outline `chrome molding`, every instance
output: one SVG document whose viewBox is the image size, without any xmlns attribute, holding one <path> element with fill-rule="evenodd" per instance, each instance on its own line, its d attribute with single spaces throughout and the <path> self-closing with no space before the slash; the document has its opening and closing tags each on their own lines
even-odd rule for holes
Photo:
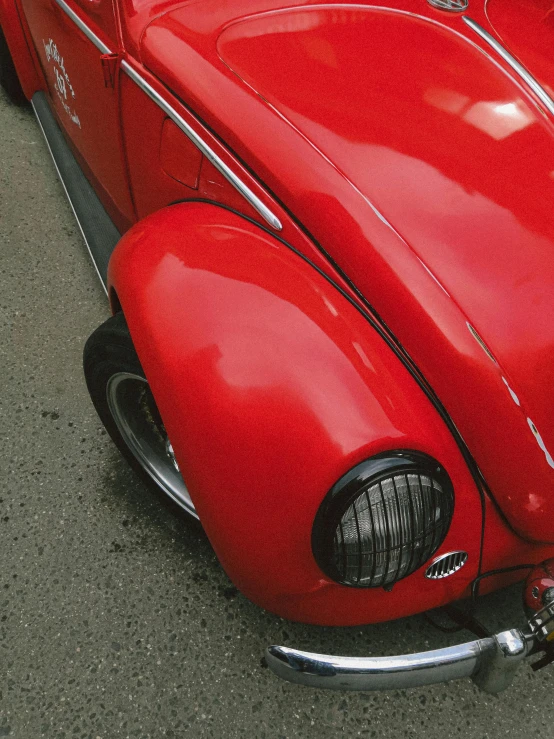
<svg viewBox="0 0 554 739">
<path fill-rule="evenodd" d="M 347 657 L 309 652 L 276 645 L 267 648 L 265 656 L 269 668 L 278 676 L 290 682 L 315 688 L 325 688 L 337 690 L 379 690 L 402 689 L 434 684 L 466 677 L 471 678 L 478 687 L 489 693 L 497 693 L 509 686 L 519 665 L 526 657 L 539 653 L 547 653 L 532 666 L 536 669 L 552 661 L 547 644 L 554 634 L 554 598 L 542 608 L 534 613 L 523 629 L 511 629 L 477 640 L 435 650 L 412 654 L 384 657 Z"/>
<path fill-rule="evenodd" d="M 97 48 L 103 54 L 108 54 L 113 53 L 111 49 L 99 39 L 96 35 L 79 17 L 68 5 L 64 0 L 55 0 L 56 4 L 60 7 L 83 33 Z"/>
<path fill-rule="evenodd" d="M 182 131 L 191 141 L 225 178 L 252 206 L 273 229 L 280 231 L 283 227 L 280 221 L 276 216 L 228 166 L 160 94 L 124 59 L 121 64 L 122 69 L 165 113 Z"/>
<path fill-rule="evenodd" d="M 154 90 L 149 83 L 124 60 L 121 64 L 121 68 L 166 114 L 172 120 L 236 190 L 242 195 L 271 227 L 278 231 L 282 230 L 282 225 L 279 219 L 229 167 L 194 130 L 161 95 Z M 63 0 L 54 0 L 57 4 L 102 54 L 109 54 L 113 51 L 101 41 L 96 35 Z"/>
<path fill-rule="evenodd" d="M 269 646 L 265 655 L 268 666 L 278 676 L 290 682 L 311 687 L 338 690 L 396 690 L 423 686 L 469 677 L 483 690 L 490 693 L 498 693 L 509 685 L 521 661 L 532 652 L 535 638 L 516 629 L 512 629 L 493 636 L 462 644 L 426 652 L 399 656 L 359 658 L 311 653 L 280 646 Z"/>
<path fill-rule="evenodd" d="M 476 22 L 467 16 L 463 16 L 464 23 L 468 26 L 501 56 L 504 60 L 526 83 L 540 100 L 549 112 L 554 116 L 554 101 L 546 91 L 534 77 L 526 70 L 524 66 L 513 57 L 495 38 Z"/>
</svg>

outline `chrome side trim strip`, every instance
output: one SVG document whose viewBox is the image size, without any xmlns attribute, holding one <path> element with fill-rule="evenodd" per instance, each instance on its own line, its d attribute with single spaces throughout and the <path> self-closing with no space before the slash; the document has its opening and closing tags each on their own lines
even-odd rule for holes
<svg viewBox="0 0 554 739">
<path fill-rule="evenodd" d="M 120 67 L 174 122 L 227 180 L 253 207 L 271 227 L 278 231 L 282 230 L 282 225 L 279 219 L 252 191 L 217 155 L 209 146 L 194 130 L 131 66 L 123 60 Z M 103 54 L 109 54 L 113 51 L 101 41 L 96 35 L 63 0 L 54 0 L 57 4 L 96 47 Z"/>
<path fill-rule="evenodd" d="M 227 165 L 219 157 L 211 148 L 160 94 L 137 72 L 124 59 L 121 64 L 122 69 L 166 114 L 183 132 L 202 153 L 240 194 L 244 197 L 271 227 L 278 231 L 282 230 L 282 224 L 277 217 Z"/>
<path fill-rule="evenodd" d="M 103 54 L 109 54 L 113 51 L 101 41 L 96 35 L 79 17 L 68 5 L 64 0 L 54 0 L 57 4 L 68 16 L 97 48 Z"/>
<path fill-rule="evenodd" d="M 554 115 L 554 101 L 546 91 L 534 77 L 526 70 L 524 66 L 513 57 L 495 38 L 476 22 L 467 16 L 462 16 L 463 21 L 503 58 L 506 63 L 510 65 L 515 72 L 523 79 L 552 115 Z"/>
</svg>

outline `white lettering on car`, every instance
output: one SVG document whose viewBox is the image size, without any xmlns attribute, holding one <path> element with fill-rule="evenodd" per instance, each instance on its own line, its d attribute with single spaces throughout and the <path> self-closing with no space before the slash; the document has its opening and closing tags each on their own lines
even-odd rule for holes
<svg viewBox="0 0 554 739">
<path fill-rule="evenodd" d="M 43 39 L 43 42 L 47 63 L 52 65 L 55 77 L 54 89 L 63 108 L 74 124 L 81 128 L 81 124 L 78 116 L 74 108 L 68 102 L 68 97 L 71 101 L 76 97 L 75 92 L 71 84 L 70 79 L 65 67 L 63 56 L 61 55 L 55 42 L 50 38 L 46 43 Z"/>
</svg>

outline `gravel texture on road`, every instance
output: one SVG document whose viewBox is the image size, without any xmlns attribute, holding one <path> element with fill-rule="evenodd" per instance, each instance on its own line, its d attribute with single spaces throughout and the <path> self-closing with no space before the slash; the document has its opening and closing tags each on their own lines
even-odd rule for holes
<svg viewBox="0 0 554 739">
<path fill-rule="evenodd" d="M 446 635 L 437 631 L 420 616 L 365 628 L 319 628 L 289 623 L 259 609 L 239 594 L 225 575 L 202 532 L 171 514 L 132 474 L 101 427 L 86 391 L 80 362 L 86 337 L 108 316 L 108 306 L 30 108 L 14 109 L 0 90 L 0 414 L 0 737 L 74 739 L 189 737 L 280 739 L 296 737 L 454 737 L 551 736 L 553 720 L 552 667 L 535 674 L 525 664 L 511 688 L 496 698 L 481 693 L 468 681 L 428 688 L 372 694 L 342 694 L 297 687 L 279 681 L 261 663 L 264 646 L 275 642 L 330 653 L 377 655 L 430 649 L 472 638 L 468 632 Z M 482 600 L 478 616 L 493 629 L 521 623 L 520 588 L 513 587 Z"/>
</svg>

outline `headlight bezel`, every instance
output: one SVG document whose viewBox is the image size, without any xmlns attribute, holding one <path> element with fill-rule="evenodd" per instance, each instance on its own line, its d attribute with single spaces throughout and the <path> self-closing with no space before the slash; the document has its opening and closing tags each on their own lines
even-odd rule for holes
<svg viewBox="0 0 554 739">
<path fill-rule="evenodd" d="M 439 462 L 428 455 L 418 451 L 402 449 L 384 452 L 367 459 L 353 467 L 334 484 L 325 497 L 316 514 L 312 530 L 312 551 L 317 564 L 328 577 L 339 584 L 358 589 L 391 588 L 394 584 L 418 571 L 435 555 L 447 537 L 452 521 L 454 510 L 454 487 L 448 474 Z M 356 583 L 346 579 L 334 563 L 334 545 L 335 533 L 342 518 L 356 500 L 374 485 L 387 480 L 397 475 L 406 475 L 408 496 L 411 492 L 407 476 L 413 474 L 428 477 L 440 484 L 444 507 L 444 523 L 438 540 L 433 542 L 432 548 L 425 549 L 416 557 L 412 567 L 404 574 L 388 582 L 386 572 L 378 583 Z M 374 550 L 373 556 L 377 556 L 378 551 Z M 418 550 L 414 543 L 413 552 Z M 399 556 L 403 556 L 401 546 Z M 421 538 L 416 536 L 414 542 Z"/>
</svg>

